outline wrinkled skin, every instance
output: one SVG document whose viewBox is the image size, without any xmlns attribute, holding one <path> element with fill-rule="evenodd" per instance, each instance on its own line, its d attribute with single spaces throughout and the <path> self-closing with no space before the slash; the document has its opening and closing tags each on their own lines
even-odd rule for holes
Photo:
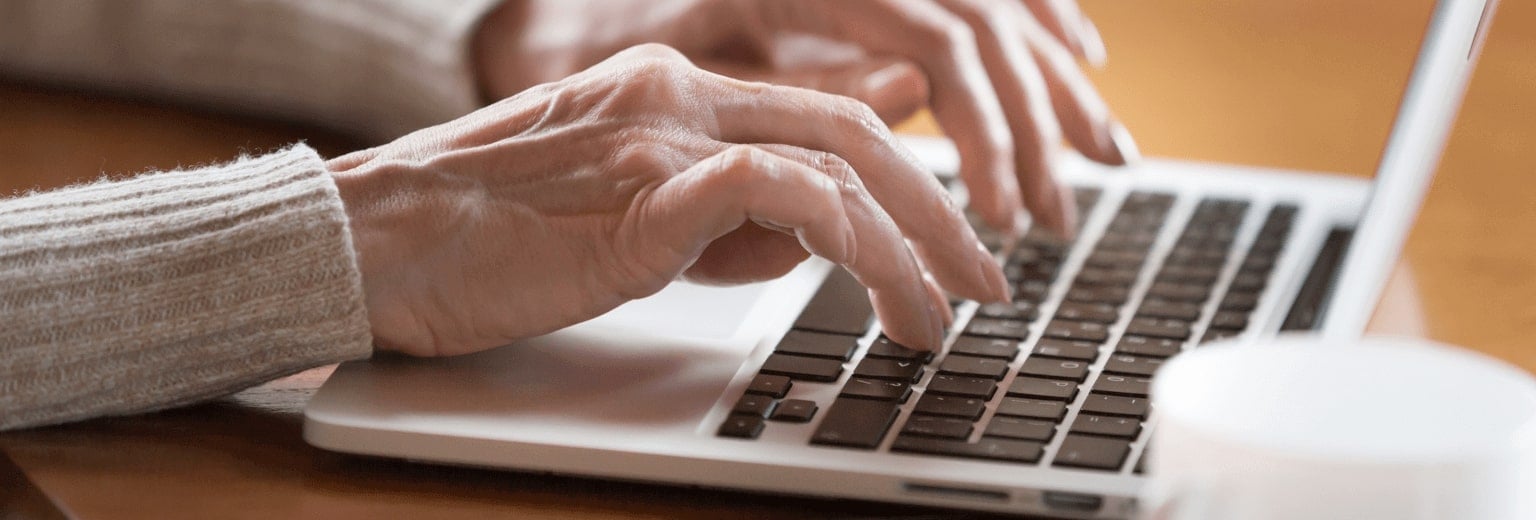
<svg viewBox="0 0 1536 520">
<path fill-rule="evenodd" d="M 376 346 L 417 355 L 454 355 L 486 349 L 586 320 L 632 299 L 651 295 L 681 276 L 708 282 L 741 282 L 779 276 L 813 253 L 844 265 L 867 287 L 879 317 L 893 340 L 918 348 L 936 349 L 949 316 L 941 288 L 981 301 L 1007 301 L 1009 294 L 1003 275 L 936 180 L 903 148 L 867 106 L 851 99 L 797 88 L 745 82 L 702 71 L 667 46 L 636 46 L 567 79 L 535 87 L 463 117 L 329 162 L 351 222 Z"/>
<path fill-rule="evenodd" d="M 970 204 L 993 228 L 1008 231 L 1021 227 L 1025 207 L 1038 223 L 1067 236 L 1075 229 L 1073 200 L 1051 175 L 1062 136 L 1088 158 L 1116 166 L 1138 158 L 1135 145 L 1077 66 L 1074 55 L 1100 65 L 1106 55 L 1097 31 L 1072 0 L 519 0 L 510 2 L 487 19 L 475 46 L 484 90 L 492 99 L 510 95 L 536 84 L 558 80 L 632 45 L 656 41 L 676 48 L 704 68 L 739 78 L 805 87 L 853 97 L 869 104 L 889 123 L 928 105 L 945 131 L 956 143 L 962 157 L 961 176 L 971 190 Z"/>
<path fill-rule="evenodd" d="M 471 49 L 485 96 L 500 101 L 467 116 L 331 162 L 352 226 L 377 347 L 419 355 L 452 355 L 482 350 L 584 321 L 682 278 L 708 283 L 741 283 L 780 276 L 813 253 L 844 265 L 865 284 L 888 336 L 913 348 L 937 349 L 950 316 L 942 291 L 982 301 L 1007 301 L 1008 284 L 938 184 L 891 136 L 885 125 L 928 105 L 959 149 L 972 207 L 997 229 L 1018 230 L 1031 212 L 1036 223 L 1068 236 L 1076 209 L 1050 172 L 1062 137 L 1091 159 L 1117 165 L 1135 159 L 1135 147 L 1078 69 L 1073 56 L 1102 63 L 1104 51 L 1094 28 L 1069 0 L 801 0 L 512 0 L 483 20 Z"/>
</svg>

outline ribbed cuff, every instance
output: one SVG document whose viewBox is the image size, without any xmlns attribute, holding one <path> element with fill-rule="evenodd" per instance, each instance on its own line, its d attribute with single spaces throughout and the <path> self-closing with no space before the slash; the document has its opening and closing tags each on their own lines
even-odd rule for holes
<svg viewBox="0 0 1536 520">
<path fill-rule="evenodd" d="M 212 398 L 314 366 L 366 357 L 372 350 L 360 276 L 341 200 L 320 156 L 303 145 L 221 166 L 146 175 L 123 181 L 98 183 L 0 201 L 0 316 L 7 324 L 0 328 L 0 430 L 151 410 Z"/>
</svg>

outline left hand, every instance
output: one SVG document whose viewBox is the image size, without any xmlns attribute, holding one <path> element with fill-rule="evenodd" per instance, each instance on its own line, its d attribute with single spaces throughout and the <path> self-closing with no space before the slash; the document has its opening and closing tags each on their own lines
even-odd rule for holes
<svg viewBox="0 0 1536 520">
<path fill-rule="evenodd" d="M 1017 231 L 1025 207 L 1038 222 L 1066 237 L 1075 229 L 1073 199 L 1053 176 L 1062 135 L 1088 158 L 1116 166 L 1137 158 L 1135 146 L 1077 65 L 1075 57 L 1101 64 L 1105 53 L 1096 29 L 1071 0 L 666 0 L 635 2 L 607 0 L 512 0 L 485 19 L 473 48 L 485 94 L 496 100 L 536 84 L 558 80 L 639 42 L 660 42 L 676 48 L 704 68 L 744 79 L 805 87 L 861 99 L 888 123 L 901 120 L 928 104 L 961 153 L 961 176 L 971 191 L 971 206 L 995 229 Z"/>
</svg>

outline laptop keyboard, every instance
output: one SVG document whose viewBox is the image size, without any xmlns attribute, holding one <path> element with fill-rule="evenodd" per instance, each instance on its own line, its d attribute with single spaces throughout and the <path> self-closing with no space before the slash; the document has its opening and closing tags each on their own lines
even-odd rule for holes
<svg viewBox="0 0 1536 520">
<path fill-rule="evenodd" d="M 920 456 L 945 456 L 1110 472 L 1124 471 L 1153 406 L 1147 397 L 1153 376 L 1169 357 L 1201 343 L 1238 335 L 1245 331 L 1288 236 L 1297 208 L 1283 204 L 1270 209 L 1246 252 L 1234 248 L 1250 206 L 1246 201 L 1210 198 L 1199 201 L 1166 255 L 1151 255 L 1177 201 L 1171 194 L 1138 191 L 1127 195 L 1049 314 L 1043 312 L 1074 247 L 1035 231 L 1025 235 L 1008 254 L 1003 270 L 1016 291 L 1013 303 L 979 305 L 941 355 L 911 350 L 878 335 L 860 349 L 874 315 L 864 288 L 841 268 L 829 276 L 768 358 L 716 433 L 723 437 L 754 439 L 776 422 L 816 423 L 808 443 L 829 448 L 874 450 L 886 445 L 891 452 Z M 795 384 L 832 385 L 852 371 L 830 403 L 785 398 Z M 1101 197 L 1097 188 L 1075 189 L 1080 209 L 1088 215 Z M 1222 277 L 1232 262 L 1238 267 L 1229 280 Z M 1142 455 L 1130 470 L 1140 473 Z"/>
</svg>

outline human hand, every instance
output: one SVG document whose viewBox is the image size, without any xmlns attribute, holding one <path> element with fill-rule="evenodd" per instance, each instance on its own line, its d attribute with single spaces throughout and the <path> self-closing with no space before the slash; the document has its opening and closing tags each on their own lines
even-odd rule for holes
<svg viewBox="0 0 1536 520">
<path fill-rule="evenodd" d="M 1139 157 L 1126 129 L 1116 121 L 1074 60 L 1074 54 L 1096 64 L 1104 61 L 1104 47 L 1094 27 L 1071 0 L 665 0 L 634 2 L 605 0 L 515 0 L 488 17 L 477 36 L 475 52 L 484 90 L 492 98 L 510 95 L 530 85 L 563 77 L 630 45 L 648 41 L 671 44 L 705 68 L 740 78 L 806 87 L 857 98 L 869 104 L 890 123 L 928 104 L 946 133 L 954 140 L 961 156 L 961 176 L 970 190 L 970 204 L 994 229 L 1017 230 L 1024 206 L 1045 226 L 1070 237 L 1076 215 L 1073 199 L 1054 179 L 1053 170 L 1062 136 L 1089 159 L 1118 166 Z"/>
<path fill-rule="evenodd" d="M 844 265 L 866 288 L 889 337 L 913 348 L 937 349 L 951 315 L 940 287 L 980 301 L 1008 301 L 1008 288 L 1001 270 L 936 181 L 894 138 L 868 107 L 851 99 L 797 88 L 743 82 L 699 70 L 670 48 L 649 45 L 630 49 L 567 79 L 533 88 L 455 120 L 329 162 L 348 214 L 376 346 L 417 355 L 448 355 L 472 352 L 579 323 L 630 300 L 653 294 L 680 276 L 704 282 L 734 283 L 779 277 L 813 253 Z"/>
</svg>

